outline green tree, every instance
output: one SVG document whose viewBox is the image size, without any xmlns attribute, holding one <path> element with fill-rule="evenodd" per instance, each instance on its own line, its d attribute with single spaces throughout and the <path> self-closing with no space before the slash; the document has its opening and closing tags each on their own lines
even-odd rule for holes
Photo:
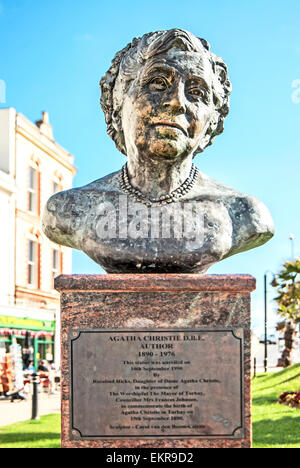
<svg viewBox="0 0 300 468">
<path fill-rule="evenodd" d="M 281 357 L 279 360 L 278 365 L 282 367 L 286 367 L 292 364 L 292 353 L 294 345 L 294 341 L 297 334 L 297 324 L 300 323 L 300 257 L 296 261 L 288 261 L 284 263 L 282 268 L 279 273 L 275 275 L 271 284 L 277 289 L 278 295 L 274 300 L 276 301 L 278 306 L 277 311 L 280 316 L 285 320 L 277 325 L 277 329 L 284 332 L 285 347 Z"/>
</svg>

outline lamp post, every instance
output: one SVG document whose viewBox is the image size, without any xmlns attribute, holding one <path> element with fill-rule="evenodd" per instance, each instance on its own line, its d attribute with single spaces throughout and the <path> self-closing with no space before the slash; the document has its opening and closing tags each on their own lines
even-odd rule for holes
<svg viewBox="0 0 300 468">
<path fill-rule="evenodd" d="M 267 273 L 265 273 L 264 276 L 264 372 L 267 372 L 268 355 L 267 342 Z"/>
<path fill-rule="evenodd" d="M 273 273 L 269 270 L 267 270 L 264 275 L 264 372 L 267 372 L 268 362 L 268 345 L 267 341 L 268 337 L 268 319 L 267 298 L 267 274 L 269 273 Z"/>
</svg>

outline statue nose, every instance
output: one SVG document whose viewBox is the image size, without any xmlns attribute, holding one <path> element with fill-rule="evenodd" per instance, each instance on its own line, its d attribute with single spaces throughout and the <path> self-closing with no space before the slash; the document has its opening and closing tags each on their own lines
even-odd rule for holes
<svg viewBox="0 0 300 468">
<path fill-rule="evenodd" d="M 164 105 L 169 108 L 174 112 L 177 114 L 182 114 L 186 112 L 186 100 L 184 92 L 184 88 L 181 86 L 176 86 L 170 93 L 165 101 Z"/>
</svg>

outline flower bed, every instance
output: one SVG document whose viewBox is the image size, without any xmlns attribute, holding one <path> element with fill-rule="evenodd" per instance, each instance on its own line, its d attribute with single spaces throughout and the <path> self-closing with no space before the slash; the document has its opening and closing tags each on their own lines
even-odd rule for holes
<svg viewBox="0 0 300 468">
<path fill-rule="evenodd" d="M 296 392 L 286 392 L 282 393 L 279 397 L 279 403 L 284 404 L 288 406 L 296 408 L 300 408 L 300 391 Z"/>
</svg>

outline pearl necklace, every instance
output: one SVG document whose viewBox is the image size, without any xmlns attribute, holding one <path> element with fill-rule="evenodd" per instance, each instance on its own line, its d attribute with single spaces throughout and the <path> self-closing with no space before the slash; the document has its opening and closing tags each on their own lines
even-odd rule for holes
<svg viewBox="0 0 300 468">
<path fill-rule="evenodd" d="M 132 186 L 129 180 L 128 172 L 126 163 L 122 168 L 119 181 L 120 187 L 126 194 L 133 197 L 137 202 L 145 204 L 149 206 L 156 204 L 159 206 L 167 204 L 178 201 L 181 198 L 191 190 L 195 183 L 199 173 L 199 171 L 196 166 L 192 162 L 192 165 L 189 176 L 181 185 L 170 193 L 165 195 L 160 196 L 159 198 L 147 197 L 140 191 L 136 188 Z"/>
</svg>

